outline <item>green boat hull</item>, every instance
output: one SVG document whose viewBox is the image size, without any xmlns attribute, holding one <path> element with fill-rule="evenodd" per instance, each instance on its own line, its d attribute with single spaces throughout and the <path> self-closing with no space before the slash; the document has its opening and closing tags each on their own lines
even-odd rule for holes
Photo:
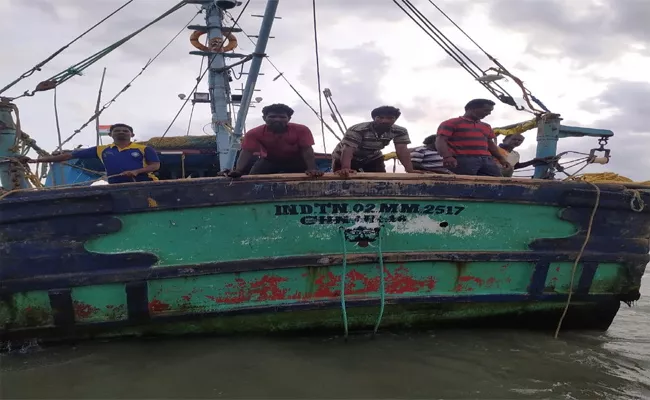
<svg viewBox="0 0 650 400">
<path fill-rule="evenodd" d="M 643 189 L 604 184 L 594 220 L 590 222 L 596 196 L 592 186 L 578 183 L 442 177 L 431 178 L 370 175 L 345 182 L 328 177 L 314 182 L 297 176 L 251 177 L 237 181 L 219 178 L 29 192 L 0 201 L 1 276 L 0 321 L 5 340 L 35 338 L 47 340 L 138 335 L 226 334 L 288 332 L 343 332 L 345 324 L 351 333 L 375 329 L 424 329 L 448 327 L 478 327 L 555 329 L 571 292 L 573 296 L 562 328 L 607 330 L 622 302 L 630 303 L 639 298 L 640 281 L 649 258 L 650 212 L 631 210 L 630 201 L 636 193 L 650 203 Z M 586 239 L 587 244 L 575 269 L 574 264 Z"/>
</svg>

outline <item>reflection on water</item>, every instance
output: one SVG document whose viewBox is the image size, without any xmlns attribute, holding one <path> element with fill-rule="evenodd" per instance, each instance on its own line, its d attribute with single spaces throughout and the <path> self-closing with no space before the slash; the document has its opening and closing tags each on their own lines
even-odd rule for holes
<svg viewBox="0 0 650 400">
<path fill-rule="evenodd" d="M 128 341 L 104 343 L 85 343 L 77 347 L 31 348 L 22 353 L 16 350 L 2 357 L 2 398 L 402 398 L 633 399 L 650 398 L 650 277 L 646 275 L 643 299 L 633 308 L 622 308 L 610 330 L 603 334 L 568 333 L 555 340 L 548 334 L 507 331 L 443 331 L 409 335 L 381 334 L 374 340 L 365 336 L 353 336 L 347 344 L 340 337 L 288 339 L 251 339 L 195 338 L 158 341 Z"/>
</svg>

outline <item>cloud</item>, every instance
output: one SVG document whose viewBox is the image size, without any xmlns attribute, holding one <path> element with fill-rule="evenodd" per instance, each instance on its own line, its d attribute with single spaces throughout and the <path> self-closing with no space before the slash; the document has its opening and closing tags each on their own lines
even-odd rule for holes
<svg viewBox="0 0 650 400">
<path fill-rule="evenodd" d="M 641 134 L 650 135 L 650 130 L 646 120 L 648 115 L 650 115 L 650 83 L 646 82 L 618 81 L 608 85 L 600 96 L 585 101 L 582 106 L 592 111 L 607 109 L 613 110 L 614 114 L 597 122 L 601 125 L 613 127 L 612 129 L 620 130 L 626 132 Z"/>
<path fill-rule="evenodd" d="M 435 2 L 484 48 L 525 81 L 527 86 L 553 110 L 563 113 L 566 124 L 614 129 L 616 136 L 610 141 L 613 157 L 611 165 L 587 169 L 591 171 L 612 170 L 637 179 L 648 179 L 644 150 L 650 143 L 644 123 L 648 112 L 649 84 L 644 81 L 650 66 L 650 18 L 647 0 L 584 0 L 573 2 L 554 0 L 448 0 Z M 488 96 L 487 92 L 453 61 L 389 0 L 318 0 L 317 5 L 323 88 L 330 88 L 347 124 L 366 121 L 372 108 L 389 103 L 402 109 L 400 123 L 408 128 L 415 144 L 434 131 L 442 120 L 459 115 L 468 99 Z M 29 0 L 0 0 L 4 23 L 0 27 L 0 36 L 9 37 L 20 31 L 24 35 L 6 42 L 4 51 L 12 57 L 3 60 L 3 82 L 13 79 L 123 4 L 116 0 Z M 189 31 L 182 34 L 101 118 L 102 124 L 123 121 L 135 126 L 139 139 L 161 135 L 181 105 L 177 93 L 186 93 L 193 87 L 202 58 L 190 55 Z M 102 67 L 108 67 L 103 100 L 109 100 L 198 12 L 196 6 L 190 4 L 139 35 L 58 89 L 59 111 L 64 137 L 70 134 L 92 115 Z M 319 94 L 316 87 L 311 1 L 282 0 L 266 53 L 281 72 L 313 107 L 317 107 Z M 129 34 L 176 4 L 176 0 L 135 1 L 68 49 L 35 74 L 5 94 L 16 95 Z M 265 60 L 257 86 L 262 103 L 250 111 L 246 123 L 249 128 L 261 123 L 260 107 L 279 101 L 295 108 L 295 122 L 307 124 L 317 137 L 317 150 L 322 151 L 319 121 L 282 79 L 273 80 L 279 73 Z M 47 149 L 56 147 L 51 91 L 19 100 L 24 128 Z M 484 69 L 490 65 L 489 60 L 426 0 L 412 0 L 422 12 Z M 190 124 L 188 105 L 167 135 L 185 135 L 189 122 L 191 134 L 201 135 L 211 116 L 209 105 L 197 104 Z M 528 119 L 529 115 L 500 104 L 487 122 L 497 127 Z M 256 36 L 261 19 L 249 16 L 264 13 L 264 0 L 252 0 L 240 22 L 247 34 Z M 561 139 L 559 149 L 584 151 L 596 146 L 596 138 Z M 79 134 L 70 144 L 94 144 L 93 126 Z M 240 53 L 251 53 L 254 47 L 244 33 L 237 33 Z M 533 156 L 534 132 L 522 148 L 522 156 Z M 330 152 L 337 140 L 326 132 L 326 147 Z M 520 91 L 511 81 L 503 84 L 516 97 Z M 233 94 L 247 78 L 232 81 Z M 208 81 L 201 82 L 200 91 L 207 91 Z M 194 23 L 205 24 L 201 14 Z M 235 17 L 242 8 L 230 10 Z M 337 129 L 328 116 L 326 122 Z"/>
<path fill-rule="evenodd" d="M 635 45 L 649 42 L 650 32 L 647 28 L 647 22 L 650 18 L 650 9 L 646 0 L 613 0 L 568 2 L 559 0 L 494 0 L 489 3 L 489 18 L 504 28 L 527 36 L 529 43 L 529 52 L 541 57 L 549 55 L 571 59 L 583 66 L 587 63 L 597 61 L 604 61 L 621 55 L 628 51 L 640 51 Z"/>
<path fill-rule="evenodd" d="M 361 46 L 350 49 L 343 49 L 332 51 L 322 67 L 322 75 L 330 77 L 331 81 L 336 86 L 331 89 L 337 94 L 338 107 L 350 114 L 368 116 L 371 109 L 380 105 L 376 103 L 381 97 L 381 88 L 380 84 L 390 61 L 389 57 L 385 54 L 373 43 L 367 43 Z M 316 76 L 314 64 L 306 64 L 299 77 L 302 83 L 313 82 Z"/>
</svg>

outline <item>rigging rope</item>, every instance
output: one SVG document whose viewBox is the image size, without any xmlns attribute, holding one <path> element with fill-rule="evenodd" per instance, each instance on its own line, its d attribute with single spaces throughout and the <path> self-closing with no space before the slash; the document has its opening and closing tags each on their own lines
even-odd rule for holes
<svg viewBox="0 0 650 400">
<path fill-rule="evenodd" d="M 190 134 L 192 120 L 196 102 L 193 102 L 192 105 L 189 118 L 186 134 L 186 136 L 189 136 L 189 132 Z M 201 60 L 199 70 L 199 76 L 200 76 L 203 69 L 203 65 L 205 60 L 205 57 L 201 57 Z M 205 45 L 206 47 L 208 43 L 208 38 L 206 34 L 204 46 Z M 243 64 L 242 67 L 243 69 Z"/>
<path fill-rule="evenodd" d="M 96 112 L 80 127 L 74 131 L 72 135 L 71 135 L 61 143 L 59 145 L 55 150 L 61 149 L 63 145 L 67 143 L 90 124 L 92 122 L 99 118 L 99 116 L 115 102 L 118 98 L 118 97 L 129 89 L 136 79 L 138 79 L 145 71 L 185 30 L 202 11 L 201 10 L 193 15 L 192 19 L 177 33 L 173 36 L 171 40 L 165 44 L 161 50 L 152 58 L 148 60 L 138 73 L 110 100 L 106 103 Z"/>
<path fill-rule="evenodd" d="M 180 9 L 186 4 L 183 0 L 158 17 L 141 28 L 123 38 L 100 51 L 73 65 L 65 70 L 38 84 L 34 90 L 30 93 L 26 92 L 20 97 L 27 96 L 33 96 L 36 92 L 48 90 L 63 83 L 77 75 L 81 75 L 84 70 L 128 41 L 146 29 Z"/>
<path fill-rule="evenodd" d="M 323 144 L 323 148 L 325 153 L 327 153 L 325 140 L 325 136 L 323 114 L 322 94 L 321 85 L 320 60 L 319 55 L 318 36 L 317 23 L 317 19 L 316 0 L 312 0 L 313 22 L 314 43 L 315 53 L 316 70 L 317 80 L 317 85 L 319 104 L 319 117 L 321 124 L 321 133 Z"/>
<path fill-rule="evenodd" d="M 178 111 L 164 132 L 161 137 L 165 137 L 176 121 L 179 116 L 198 88 L 206 73 L 210 70 L 210 66 L 212 62 L 212 57 L 203 72 L 196 78 L 197 82 L 190 92 Z M 224 35 L 231 34 L 237 25 L 238 22 L 249 5 L 252 0 L 248 0 L 244 5 L 234 22 L 233 26 L 223 31 Z M 222 72 L 224 72 L 233 67 L 246 62 L 253 58 L 250 55 L 240 61 L 224 68 Z M 211 50 L 212 53 L 218 53 L 222 49 L 226 42 L 224 39 L 217 48 Z M 212 7 L 216 7 L 216 5 L 212 5 Z"/>
<path fill-rule="evenodd" d="M 101 104 L 101 100 L 104 82 L 107 68 L 104 67 L 98 91 L 96 103 L 95 108 L 95 113 L 99 112 Z M 100 127 L 98 117 L 95 121 L 96 140 L 96 144 L 98 147 L 101 143 Z"/>
<path fill-rule="evenodd" d="M 476 64 L 456 46 L 408 0 L 401 0 L 411 11 L 415 16 L 408 12 L 397 0 L 392 1 L 419 27 L 455 61 L 472 76 L 476 79 L 480 78 L 483 74 L 481 68 Z M 494 83 L 499 90 L 495 89 L 487 82 L 477 81 L 482 85 L 496 97 L 504 103 L 517 107 L 516 103 L 510 94 L 498 84 Z M 463 59 L 463 57 L 473 65 L 475 70 L 466 62 Z"/>
<path fill-rule="evenodd" d="M 57 89 L 55 86 L 53 96 L 53 104 L 55 120 L 58 142 L 58 148 L 61 148 L 62 144 L 62 139 L 60 126 L 57 101 Z"/>
<path fill-rule="evenodd" d="M 347 127 L 344 121 L 343 117 L 334 101 L 334 100 L 332 95 L 330 91 L 329 100 L 331 101 L 331 105 L 333 106 L 335 114 L 336 114 L 342 125 L 345 130 L 347 131 Z"/>
<path fill-rule="evenodd" d="M 486 51 L 474 40 L 439 7 L 431 0 L 427 1 L 432 5 L 450 22 L 482 52 L 495 64 L 498 66 L 498 69 L 491 68 L 497 73 L 511 77 L 520 88 L 524 98 L 524 99 L 532 112 L 541 114 L 552 112 L 524 86 L 523 81 L 512 74 L 495 58 Z M 530 103 L 530 99 L 543 109 L 543 111 L 538 110 Z"/>
<path fill-rule="evenodd" d="M 488 53 L 475 41 L 439 7 L 431 0 L 427 0 L 482 52 L 498 67 L 496 68 L 489 68 L 484 71 L 450 40 L 409 0 L 400 0 L 406 7 L 402 6 L 398 0 L 393 0 L 393 3 L 398 6 L 401 10 L 455 61 L 500 101 L 514 107 L 518 110 L 530 112 L 536 114 L 542 114 L 550 112 L 546 106 L 540 101 L 524 86 L 522 81 L 511 73 L 497 60 Z M 478 79 L 486 75 L 486 71 L 490 70 L 494 71 L 499 75 L 503 75 L 512 78 L 522 91 L 522 95 L 529 109 L 518 105 L 512 96 L 500 85 L 493 81 L 485 81 Z M 542 110 L 537 109 L 532 105 L 531 101 L 537 104 Z"/>
<path fill-rule="evenodd" d="M 48 57 L 42 61 L 37 64 L 28 71 L 24 73 L 19 77 L 15 80 L 0 90 L 0 94 L 4 92 L 22 80 L 32 75 L 35 71 L 40 71 L 43 66 L 53 59 L 70 46 L 100 25 L 111 17 L 134 1 L 135 0 L 128 0 L 127 2 L 81 34 L 71 41 L 53 53 Z"/>
<path fill-rule="evenodd" d="M 347 128 L 344 129 L 343 127 L 345 125 L 342 118 L 340 123 L 336 113 L 335 112 L 335 105 L 333 101 L 332 99 L 331 101 L 331 93 L 330 89 L 326 88 L 323 92 L 324 93 L 326 102 L 330 111 L 330 115 L 333 120 L 336 124 L 340 131 L 342 135 L 345 135 Z M 343 126 L 342 125 L 343 122 Z"/>
<path fill-rule="evenodd" d="M 324 125 L 326 129 L 332 133 L 339 141 L 341 138 L 332 128 L 329 124 L 328 124 L 320 117 L 318 112 L 305 98 L 286 77 L 280 70 L 272 61 L 268 55 L 265 56 L 267 61 L 278 74 L 273 80 L 274 82 L 281 77 L 299 98 L 316 116 Z M 242 32 L 248 39 L 253 45 L 257 44 L 251 38 L 243 29 L 238 23 L 235 23 L 235 26 L 242 30 Z M 233 17 L 228 13 L 226 12 L 230 19 L 234 21 Z"/>
<path fill-rule="evenodd" d="M 431 0 L 428 0 L 430 4 L 434 6 L 437 10 L 463 34 L 482 52 L 492 61 L 497 61 L 488 53 L 476 42 L 458 25 L 439 7 Z"/>
<path fill-rule="evenodd" d="M 57 133 L 58 144 L 60 149 L 62 144 L 62 140 L 60 124 L 59 117 L 58 108 L 57 93 L 57 89 L 55 86 L 53 94 L 53 106 L 54 110 L 55 122 Z M 57 182 L 56 176 L 57 174 L 54 168 L 51 168 L 53 184 L 56 186 L 56 180 Z M 62 171 L 58 171 L 61 172 L 61 176 L 63 176 Z M 65 181 L 64 177 L 61 183 Z"/>
</svg>

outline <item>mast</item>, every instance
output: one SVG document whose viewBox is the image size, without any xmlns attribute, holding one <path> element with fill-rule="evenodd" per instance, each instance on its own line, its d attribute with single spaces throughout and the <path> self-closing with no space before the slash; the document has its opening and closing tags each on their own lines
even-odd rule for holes
<svg viewBox="0 0 650 400">
<path fill-rule="evenodd" d="M 279 2 L 279 0 L 267 0 L 266 6 L 254 52 L 243 93 L 240 107 L 238 111 L 235 128 L 233 134 L 226 137 L 229 143 L 229 148 L 226 156 L 220 159 L 220 163 L 221 169 L 232 169 L 234 165 L 236 156 L 240 146 L 240 140 L 243 134 L 244 125 L 260 71 L 262 62 L 265 56 L 266 48 Z"/>
<path fill-rule="evenodd" d="M 212 129 L 216 136 L 220 164 L 223 164 L 222 160 L 228 152 L 229 144 L 229 133 L 227 129 L 232 125 L 232 117 L 229 112 L 228 107 L 230 103 L 230 96 L 229 75 L 227 70 L 225 70 L 225 53 L 222 52 L 218 53 L 213 53 L 208 57 L 209 63 L 209 71 L 208 75 L 212 121 Z M 228 8 L 232 5 L 227 2 L 215 1 L 211 1 L 202 5 L 206 13 L 206 25 L 207 29 L 208 43 L 215 38 L 225 39 L 222 32 L 224 15 L 221 7 Z"/>
<path fill-rule="evenodd" d="M 228 154 L 229 146 L 229 130 L 232 123 L 232 117 L 229 111 L 230 98 L 229 73 L 227 69 L 225 59 L 229 56 L 240 57 L 236 54 L 230 54 L 220 51 L 222 46 L 217 46 L 214 52 L 209 44 L 226 40 L 223 34 L 224 26 L 223 22 L 224 10 L 230 9 L 240 4 L 235 0 L 185 0 L 189 4 L 200 4 L 205 13 L 206 26 L 193 25 L 187 27 L 195 31 L 206 32 L 210 51 L 192 51 L 190 54 L 208 57 L 208 77 L 209 99 L 212 117 L 212 129 L 216 136 L 217 145 L 220 163 L 223 165 L 222 159 Z M 239 30 L 226 27 L 228 32 L 238 32 Z M 193 101 L 204 102 L 195 98 Z"/>
<path fill-rule="evenodd" d="M 246 83 L 238 112 L 234 134 L 232 130 L 232 116 L 228 109 L 232 103 L 231 99 L 230 78 L 229 69 L 226 65 L 226 58 L 245 58 L 245 55 L 220 51 L 192 51 L 191 54 L 208 57 L 209 63 L 208 77 L 209 81 L 209 99 L 212 115 L 212 129 L 216 136 L 217 145 L 221 170 L 232 169 L 238 151 L 245 121 L 260 70 L 279 0 L 268 0 L 262 22 Z M 224 40 L 223 31 L 230 32 L 241 32 L 241 30 L 223 23 L 224 11 L 242 4 L 235 0 L 185 0 L 190 4 L 200 4 L 205 12 L 206 26 L 189 26 L 188 28 L 196 31 L 207 32 L 209 44 L 216 38 Z"/>
<path fill-rule="evenodd" d="M 98 92 L 95 110 L 95 115 L 99 115 L 102 94 L 103 86 L 107 68 L 106 70 L 106 66 L 103 70 L 103 72 Z M 98 116 L 95 120 L 96 136 L 96 146 L 100 146 L 100 129 L 99 118 Z"/>
<path fill-rule="evenodd" d="M 7 101 L 3 98 L 0 98 L 0 181 L 2 188 L 9 191 L 19 189 L 30 188 L 29 184 L 26 182 L 24 173 L 21 167 L 18 163 L 10 160 L 19 156 L 17 145 L 17 137 L 20 133 L 18 128 L 19 124 L 15 123 L 11 114 L 12 111 L 17 112 L 15 105 Z"/>
</svg>

